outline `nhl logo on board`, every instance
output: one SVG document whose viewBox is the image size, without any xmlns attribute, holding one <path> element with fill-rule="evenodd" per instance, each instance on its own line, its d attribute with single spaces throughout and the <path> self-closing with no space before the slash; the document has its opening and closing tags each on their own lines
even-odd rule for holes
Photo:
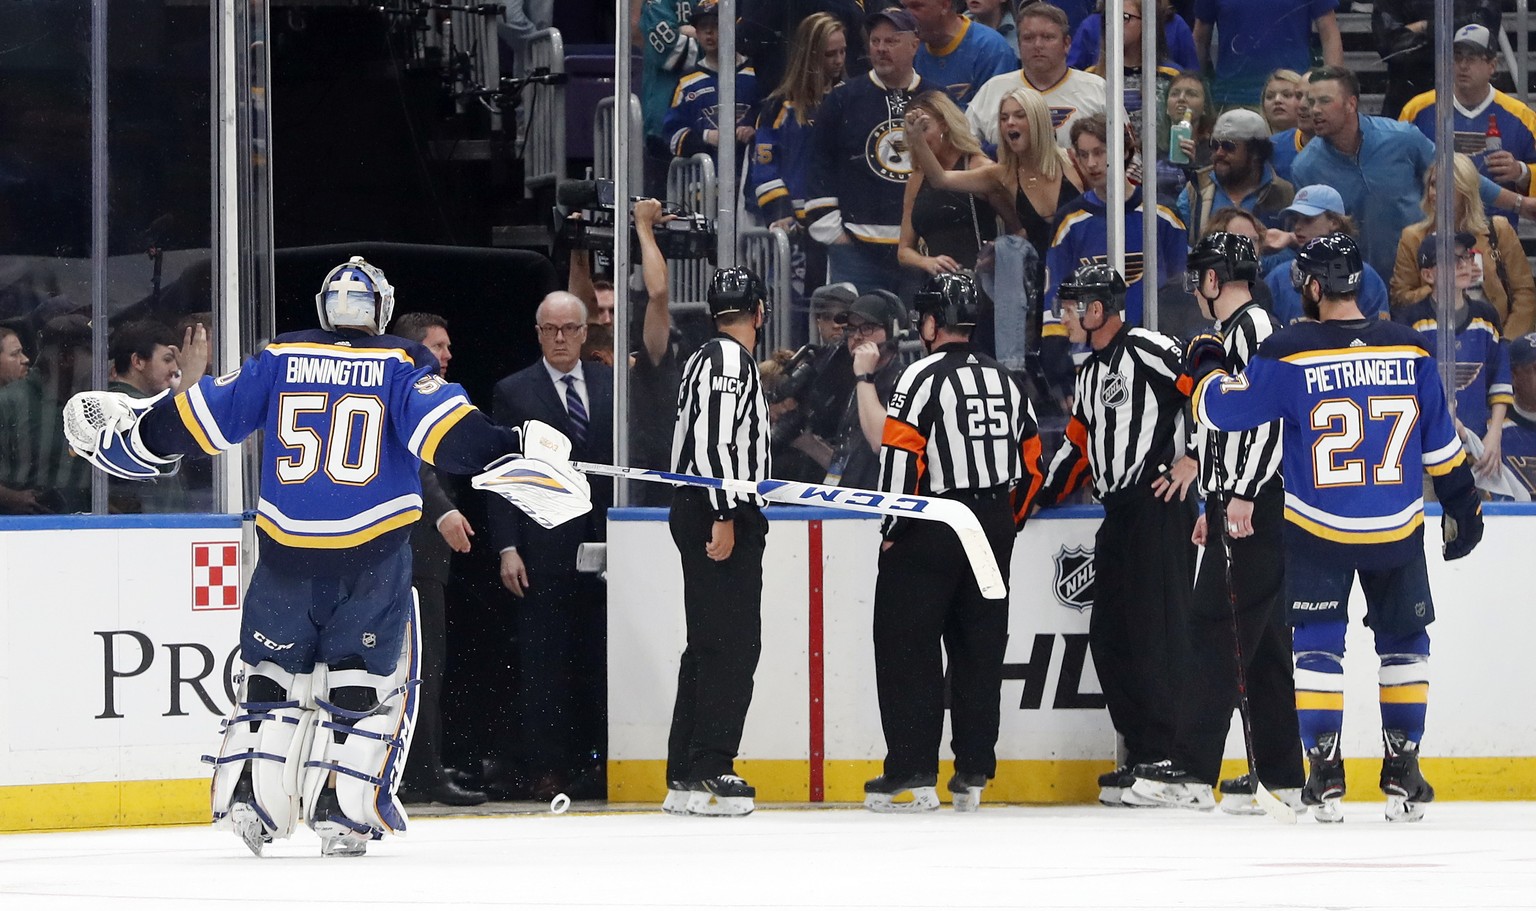
<svg viewBox="0 0 1536 911">
<path fill-rule="evenodd" d="M 1055 575 L 1052 586 L 1054 595 L 1061 605 L 1082 612 L 1093 607 L 1095 574 L 1093 560 L 1093 550 L 1079 547 L 1067 547 L 1063 546 L 1054 557 Z"/>
<path fill-rule="evenodd" d="M 1117 373 L 1111 373 L 1106 378 L 1101 393 L 1101 400 L 1106 407 L 1117 408 L 1125 404 L 1129 399 L 1129 391 L 1125 378 Z"/>
</svg>

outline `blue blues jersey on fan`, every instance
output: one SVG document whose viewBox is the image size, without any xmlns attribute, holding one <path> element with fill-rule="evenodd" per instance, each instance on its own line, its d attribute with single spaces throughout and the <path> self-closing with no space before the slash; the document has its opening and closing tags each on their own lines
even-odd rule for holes
<svg viewBox="0 0 1536 911">
<path fill-rule="evenodd" d="M 1456 417 L 1466 428 L 1481 437 L 1486 434 L 1492 406 L 1498 404 L 1513 405 L 1510 370 L 1504 342 L 1501 336 L 1497 311 L 1485 301 L 1467 301 L 1456 328 L 1456 358 L 1454 374 L 1456 389 Z M 1427 298 L 1402 308 L 1394 314 L 1394 319 L 1422 333 L 1427 347 L 1434 348 L 1438 343 L 1438 319 L 1434 302 Z"/>
<path fill-rule="evenodd" d="M 1511 472 L 1528 493 L 1530 499 L 1536 499 L 1536 420 L 1512 409 L 1503 426 L 1501 459 L 1506 469 Z M 1500 500 L 1509 497 L 1495 497 Z"/>
<path fill-rule="evenodd" d="M 283 335 L 237 370 L 217 378 L 209 377 L 150 411 L 143 422 L 144 439 L 154 451 L 218 454 L 262 429 L 265 447 L 256 528 L 275 548 L 263 550 L 263 559 L 354 565 L 399 546 L 421 514 L 420 461 L 437 464 L 443 441 L 459 428 L 455 446 L 443 448 L 442 468 L 461 473 L 475 473 L 497 456 L 518 450 L 516 432 L 491 425 L 469 402 L 462 387 L 439 378 L 436 358 L 422 345 L 389 335 L 365 336 L 316 329 Z"/>
<path fill-rule="evenodd" d="M 1487 165 L 1487 136 L 1490 118 L 1498 125 L 1500 149 L 1510 153 L 1517 162 L 1536 163 L 1536 112 L 1516 98 L 1490 87 L 1486 99 L 1474 109 L 1466 109 L 1459 103 L 1453 104 L 1453 140 L 1456 151 L 1470 156 L 1482 175 L 1491 179 Z M 1421 94 L 1408 101 L 1399 114 L 1399 120 L 1413 124 L 1433 142 L 1436 137 L 1436 92 L 1430 91 Z M 1536 190 L 1536 171 L 1531 171 L 1524 183 L 1511 186 L 1518 192 L 1526 196 Z M 1490 207 L 1487 215 L 1503 215 L 1514 224 L 1518 223 L 1518 214 L 1512 211 Z"/>
<path fill-rule="evenodd" d="M 1418 333 L 1402 325 L 1378 320 L 1301 322 L 1268 337 L 1243 373 L 1235 377 L 1213 372 L 1197 385 L 1192 400 L 1196 420 L 1212 429 L 1238 431 L 1278 419 L 1284 422 L 1283 466 L 1288 541 L 1322 562 L 1364 569 L 1393 568 L 1423 555 L 1423 488 L 1421 470 L 1430 474 L 1442 499 L 1473 484 L 1469 466 L 1446 404 L 1435 361 Z"/>
</svg>

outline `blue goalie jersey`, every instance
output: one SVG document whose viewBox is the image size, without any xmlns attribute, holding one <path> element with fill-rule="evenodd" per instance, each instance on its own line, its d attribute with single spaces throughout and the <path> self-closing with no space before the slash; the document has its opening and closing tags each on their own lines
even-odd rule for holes
<svg viewBox="0 0 1536 911">
<path fill-rule="evenodd" d="M 260 533 L 283 550 L 310 552 L 362 548 L 383 550 L 402 538 L 421 514 L 420 461 L 439 463 L 439 448 L 454 429 L 464 425 L 477 432 L 460 435 L 444 468 L 467 473 L 516 446 L 516 433 L 492 426 L 469 402 L 463 388 L 438 377 L 436 358 L 423 346 L 394 336 L 350 337 L 319 329 L 283 335 L 237 370 L 216 378 L 209 377 L 146 414 L 143 439 L 157 452 L 223 452 L 258 430 L 264 431 L 261 487 L 255 522 Z"/>
<path fill-rule="evenodd" d="M 1210 374 L 1196 388 L 1192 401 L 1197 421 L 1211 429 L 1239 431 L 1277 419 L 1284 421 L 1283 465 L 1288 540 L 1331 564 L 1370 569 L 1402 565 L 1423 550 L 1423 471 L 1431 475 L 1443 500 L 1452 487 L 1471 485 L 1470 467 L 1448 410 L 1435 361 L 1424 346 L 1423 337 L 1408 327 L 1378 320 L 1298 323 L 1269 337 L 1241 375 Z"/>
</svg>

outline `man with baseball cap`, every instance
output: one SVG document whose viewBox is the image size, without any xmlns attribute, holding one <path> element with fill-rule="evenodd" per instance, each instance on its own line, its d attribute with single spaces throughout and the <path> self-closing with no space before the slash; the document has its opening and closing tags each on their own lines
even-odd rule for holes
<svg viewBox="0 0 1536 911">
<path fill-rule="evenodd" d="M 1198 237 L 1211 212 L 1226 207 L 1235 207 L 1254 213 L 1268 227 L 1278 227 L 1282 220 L 1282 211 L 1290 205 L 1295 194 L 1294 186 L 1276 174 L 1270 163 L 1274 151 L 1267 122 L 1261 115 L 1247 108 L 1234 108 L 1218 117 L 1210 139 L 1211 165 L 1198 171 L 1194 184 L 1185 188 L 1178 199 L 1178 212 L 1190 228 L 1190 236 Z"/>
<path fill-rule="evenodd" d="M 1397 118 L 1405 103 L 1421 92 L 1435 88 L 1435 55 L 1438 44 L 1435 7 L 1438 0 L 1376 0 L 1372 5 L 1372 32 L 1376 50 L 1387 70 L 1386 92 L 1380 113 L 1385 118 Z M 1496 36 L 1501 27 L 1503 3 L 1492 0 L 1453 0 L 1452 28 L 1458 30 L 1470 24 L 1480 24 Z"/>
<path fill-rule="evenodd" d="M 1300 292 L 1293 284 L 1294 252 L 1314 238 L 1334 233 L 1358 237 L 1359 229 L 1353 219 L 1346 213 L 1344 201 L 1336 190 L 1326 185 L 1309 185 L 1297 190 L 1291 204 L 1282 211 L 1288 255 L 1276 265 L 1270 266 L 1264 282 L 1272 294 L 1272 314 L 1285 326 L 1302 319 L 1303 310 Z M 1367 318 L 1389 318 L 1388 287 L 1379 272 L 1366 262 L 1356 303 Z"/>
<path fill-rule="evenodd" d="M 1536 193 L 1530 165 L 1536 161 L 1536 112 L 1518 99 L 1494 88 L 1490 83 L 1498 67 L 1498 49 L 1496 37 L 1483 25 L 1471 24 L 1458 29 L 1454 37 L 1453 125 L 1456 150 L 1471 154 L 1482 175 L 1524 196 Z M 1434 141 L 1436 126 L 1436 92 L 1431 90 L 1415 96 L 1403 107 L 1399 119 L 1412 124 Z M 1488 214 L 1504 215 L 1515 221 L 1515 212 L 1497 209 Z"/>
</svg>

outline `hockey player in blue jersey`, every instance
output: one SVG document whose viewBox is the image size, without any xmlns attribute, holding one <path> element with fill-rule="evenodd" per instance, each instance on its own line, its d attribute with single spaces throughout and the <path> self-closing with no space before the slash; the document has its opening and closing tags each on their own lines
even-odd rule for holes
<svg viewBox="0 0 1536 911">
<path fill-rule="evenodd" d="M 1321 822 L 1341 822 L 1345 779 L 1340 740 L 1343 710 L 1343 656 L 1350 590 L 1358 575 L 1380 661 L 1379 694 L 1385 754 L 1380 777 L 1388 821 L 1417 821 L 1435 794 L 1418 769 L 1418 752 L 1424 729 L 1429 676 L 1427 626 L 1435 619 L 1424 554 L 1421 467 L 1431 478 L 1442 509 L 1443 557 L 1455 561 L 1471 552 L 1483 534 L 1481 502 L 1441 386 L 1437 368 L 1420 335 L 1400 324 L 1366 319 L 1355 302 L 1363 266 L 1358 246 L 1347 235 L 1332 234 L 1310 240 L 1298 253 L 1295 278 L 1311 321 L 1298 323 L 1267 338 L 1242 373 L 1233 377 L 1223 370 L 1224 347 L 1216 336 L 1202 335 L 1189 342 L 1187 367 L 1196 384 L 1192 402 L 1197 421 L 1214 430 L 1242 431 L 1279 418 L 1284 424 L 1286 596 L 1292 625 L 1298 722 L 1311 769 L 1301 797 Z"/>
<path fill-rule="evenodd" d="M 137 401 L 111 392 L 81 392 L 65 408 L 65 429 L 73 450 L 104 471 L 128 479 L 148 479 L 189 453 L 223 453 L 258 430 L 264 431 L 263 469 L 255 522 L 261 553 L 242 607 L 238 695 L 215 766 L 210 797 L 216 826 L 232 828 L 255 854 L 304 820 L 320 836 L 324 855 L 362 855 L 369 840 L 404 832 L 407 819 L 394 793 L 408 754 L 417 699 L 418 634 L 411 578 L 410 526 L 421 517 L 420 463 L 424 460 L 452 473 L 474 473 L 508 453 L 537 450 L 569 453 L 569 440 L 549 426 L 532 422 L 517 430 L 494 425 L 469 403 L 463 388 L 440 377 L 436 357 L 422 345 L 383 333 L 394 305 L 394 292 L 380 270 L 355 257 L 329 272 L 316 299 L 321 329 L 285 334 L 231 373 L 206 378 L 176 396 Z M 565 478 L 575 488 L 585 487 L 580 478 Z"/>
</svg>

